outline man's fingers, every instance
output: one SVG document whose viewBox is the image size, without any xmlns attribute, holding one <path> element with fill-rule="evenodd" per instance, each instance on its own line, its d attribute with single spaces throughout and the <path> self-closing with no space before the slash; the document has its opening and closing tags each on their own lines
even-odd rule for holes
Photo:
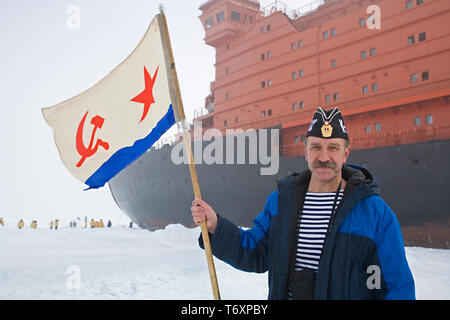
<svg viewBox="0 0 450 320">
<path fill-rule="evenodd" d="M 193 218 L 194 223 L 199 226 L 203 223 L 207 224 L 208 231 L 213 234 L 217 226 L 217 216 L 214 211 L 206 202 L 199 198 L 195 198 L 192 202 L 191 211 Z"/>
<path fill-rule="evenodd" d="M 195 223 L 199 224 L 200 223 L 206 219 L 206 216 L 205 209 L 199 206 L 192 206 L 191 208 L 191 212 Z"/>
<path fill-rule="evenodd" d="M 209 206 L 206 202 L 201 199 L 197 198 L 196 198 L 192 201 L 192 205 L 195 206 L 200 206 L 204 208 L 209 208 Z"/>
<path fill-rule="evenodd" d="M 203 217 L 194 217 L 193 219 L 196 224 L 199 225 L 204 221 L 205 221 L 205 218 Z"/>
<path fill-rule="evenodd" d="M 192 206 L 191 209 L 192 212 L 204 212 L 204 208 L 199 206 Z"/>
</svg>

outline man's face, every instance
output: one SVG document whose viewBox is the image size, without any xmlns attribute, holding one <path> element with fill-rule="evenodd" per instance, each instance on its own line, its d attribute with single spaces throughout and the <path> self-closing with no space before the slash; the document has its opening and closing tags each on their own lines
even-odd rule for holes
<svg viewBox="0 0 450 320">
<path fill-rule="evenodd" d="M 329 182 L 331 181 L 341 174 L 341 170 L 348 157 L 350 151 L 350 147 L 345 147 L 345 140 L 340 138 L 325 139 L 311 136 L 307 138 L 305 153 L 305 158 L 314 178 L 321 182 Z"/>
</svg>

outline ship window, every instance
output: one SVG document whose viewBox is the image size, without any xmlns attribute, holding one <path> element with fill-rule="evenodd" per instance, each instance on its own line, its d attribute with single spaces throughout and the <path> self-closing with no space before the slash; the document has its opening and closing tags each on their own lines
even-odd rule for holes
<svg viewBox="0 0 450 320">
<path fill-rule="evenodd" d="M 262 81 L 261 83 L 261 87 L 264 88 L 265 88 L 265 81 Z"/>
<path fill-rule="evenodd" d="M 231 13 L 231 19 L 236 21 L 240 21 L 241 14 L 239 12 L 233 11 Z"/>
<path fill-rule="evenodd" d="M 304 71 L 303 70 L 299 70 L 299 78 L 303 78 L 304 74 Z"/>
<path fill-rule="evenodd" d="M 300 109 L 303 109 L 304 107 L 304 101 L 302 101 L 298 104 L 300 105 Z"/>
<path fill-rule="evenodd" d="M 292 42 L 291 45 L 291 50 L 295 50 L 296 49 L 296 45 L 295 42 Z"/>
<path fill-rule="evenodd" d="M 429 73 L 428 71 L 424 71 L 423 73 L 422 71 L 422 80 L 425 81 L 429 79 Z"/>
<path fill-rule="evenodd" d="M 268 51 L 267 54 L 267 59 L 270 59 L 271 57 L 271 51 Z"/>
<path fill-rule="evenodd" d="M 411 9 L 413 5 L 413 1 L 411 0 L 406 1 L 406 5 L 405 3 L 406 9 Z"/>
<path fill-rule="evenodd" d="M 297 77 L 297 72 L 292 72 L 292 79 L 296 79 Z"/>
<path fill-rule="evenodd" d="M 367 86 L 363 86 L 362 90 L 363 88 L 363 94 L 365 95 L 369 93 L 369 87 Z"/>
<path fill-rule="evenodd" d="M 410 76 L 410 80 L 412 84 L 413 83 L 417 82 L 418 78 L 418 75 L 417 74 L 413 74 Z"/>
<path fill-rule="evenodd" d="M 427 40 L 426 39 L 426 32 L 419 33 L 419 37 L 418 35 L 419 42 Z"/>
<path fill-rule="evenodd" d="M 261 60 L 265 60 L 265 54 L 263 54 L 265 53 L 261 54 Z"/>
<path fill-rule="evenodd" d="M 294 136 L 294 144 L 297 144 L 298 142 L 298 136 Z"/>
<path fill-rule="evenodd" d="M 266 116 L 266 112 L 264 111 L 262 111 L 261 114 L 263 118 Z"/>
<path fill-rule="evenodd" d="M 323 32 L 323 38 L 324 40 L 328 38 L 328 31 L 324 31 L 326 32 Z"/>
<path fill-rule="evenodd" d="M 366 51 L 362 51 L 361 53 L 361 57 L 362 59 L 366 59 L 367 55 L 367 52 Z"/>
<path fill-rule="evenodd" d="M 298 108 L 297 103 L 295 103 L 291 106 L 293 107 L 293 111 L 297 110 L 297 106 Z"/>
<path fill-rule="evenodd" d="M 235 117 L 235 123 L 238 123 L 239 122 L 239 118 L 237 117 Z"/>
<path fill-rule="evenodd" d="M 336 31 L 334 28 L 330 30 L 330 32 L 331 36 L 335 36 L 336 35 Z"/>
<path fill-rule="evenodd" d="M 325 98 L 325 102 L 327 102 L 327 103 L 331 101 L 331 96 L 330 95 L 326 95 Z"/>
<path fill-rule="evenodd" d="M 307 135 L 303 134 L 301 136 L 301 140 L 303 143 L 306 139 L 306 136 Z"/>
<path fill-rule="evenodd" d="M 220 22 L 224 20 L 225 19 L 225 15 L 224 12 L 221 12 L 217 14 L 216 17 L 218 22 Z"/>
<path fill-rule="evenodd" d="M 375 131 L 377 132 L 381 130 L 381 124 L 379 123 L 375 123 Z"/>
<path fill-rule="evenodd" d="M 337 60 L 332 60 L 331 65 L 332 68 L 335 68 L 337 65 Z"/>
<path fill-rule="evenodd" d="M 421 124 L 421 120 L 420 116 L 418 116 L 414 118 L 414 125 L 416 126 L 420 126 Z"/>
<path fill-rule="evenodd" d="M 265 27 L 261 27 L 260 32 L 262 35 L 265 31 Z"/>
<path fill-rule="evenodd" d="M 337 101 L 339 97 L 339 94 L 338 93 L 334 93 L 333 96 L 333 101 Z"/>
<path fill-rule="evenodd" d="M 271 26 L 269 23 L 266 28 L 268 32 L 269 31 L 271 30 Z"/>
<path fill-rule="evenodd" d="M 426 124 L 431 124 L 433 123 L 433 119 L 432 115 L 426 115 Z"/>
<path fill-rule="evenodd" d="M 415 36 L 414 35 L 409 37 L 408 38 L 408 45 L 411 45 L 415 43 Z"/>
<path fill-rule="evenodd" d="M 379 84 L 375 83 L 373 84 L 372 85 L 372 92 L 377 92 L 378 90 L 378 85 Z"/>
<path fill-rule="evenodd" d="M 423 4 L 423 0 L 417 0 L 416 4 L 417 2 L 417 5 L 419 5 Z"/>
<path fill-rule="evenodd" d="M 269 88 L 272 84 L 272 80 L 270 79 L 268 80 L 267 81 L 267 85 Z"/>
<path fill-rule="evenodd" d="M 272 114 L 272 109 L 269 109 L 268 112 L 268 116 L 271 116 Z"/>
<path fill-rule="evenodd" d="M 212 18 L 208 18 L 205 22 L 206 28 L 210 28 L 214 23 L 214 19 Z"/>
<path fill-rule="evenodd" d="M 375 14 L 370 15 L 367 19 L 367 21 L 370 25 L 374 25 L 375 23 Z"/>
<path fill-rule="evenodd" d="M 376 49 L 375 48 L 371 48 L 370 51 L 370 56 L 375 56 L 376 52 Z"/>
<path fill-rule="evenodd" d="M 299 42 L 298 40 L 298 48 L 302 48 L 303 47 L 303 43 L 301 39 Z"/>
<path fill-rule="evenodd" d="M 359 23 L 360 27 L 362 27 L 366 25 L 366 21 L 365 18 L 360 18 Z"/>
<path fill-rule="evenodd" d="M 227 126 L 227 120 L 224 120 L 224 126 Z"/>
<path fill-rule="evenodd" d="M 365 128 L 366 133 L 370 133 L 372 130 L 372 129 L 371 125 L 366 125 Z"/>
</svg>

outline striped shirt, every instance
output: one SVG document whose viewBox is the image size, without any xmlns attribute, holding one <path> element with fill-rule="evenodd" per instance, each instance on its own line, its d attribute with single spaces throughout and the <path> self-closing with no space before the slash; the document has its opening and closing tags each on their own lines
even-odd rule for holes
<svg viewBox="0 0 450 320">
<path fill-rule="evenodd" d="M 298 237 L 297 244 L 296 259 L 294 267 L 295 271 L 306 269 L 311 269 L 317 272 L 322 251 L 329 224 L 334 202 L 336 196 L 336 192 L 326 193 L 319 193 L 307 192 L 305 198 L 302 212 L 297 225 L 297 231 Z M 336 203 L 337 208 L 345 192 L 341 188 Z M 292 299 L 292 293 L 288 286 L 288 299 Z"/>
<path fill-rule="evenodd" d="M 317 271 L 321 254 L 329 223 L 336 194 L 335 192 L 327 193 L 319 193 L 307 192 L 305 198 L 302 214 L 297 225 L 298 239 L 297 244 L 296 261 L 294 266 L 294 270 L 310 269 Z M 336 202 L 336 209 L 342 199 L 344 190 L 341 189 Z"/>
</svg>

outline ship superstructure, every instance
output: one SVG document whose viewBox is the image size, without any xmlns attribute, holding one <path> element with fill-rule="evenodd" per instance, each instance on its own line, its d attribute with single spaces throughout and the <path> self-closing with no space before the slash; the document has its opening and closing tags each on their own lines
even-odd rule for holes
<svg viewBox="0 0 450 320">
<path fill-rule="evenodd" d="M 194 120 L 201 121 L 204 129 L 212 127 L 222 130 L 237 128 L 256 129 L 280 126 L 282 153 L 286 156 L 303 155 L 303 139 L 311 118 L 318 106 L 328 109 L 337 105 L 345 117 L 353 149 L 359 149 L 446 139 L 450 138 L 450 113 L 448 109 L 450 87 L 450 2 L 445 0 L 395 0 L 373 1 L 338 0 L 316 1 L 297 10 L 289 10 L 280 0 L 260 10 L 258 1 L 238 0 L 211 0 L 202 5 L 200 19 L 205 29 L 205 43 L 216 48 L 216 80 L 211 84 L 212 92 L 206 101 L 207 114 Z"/>
</svg>

